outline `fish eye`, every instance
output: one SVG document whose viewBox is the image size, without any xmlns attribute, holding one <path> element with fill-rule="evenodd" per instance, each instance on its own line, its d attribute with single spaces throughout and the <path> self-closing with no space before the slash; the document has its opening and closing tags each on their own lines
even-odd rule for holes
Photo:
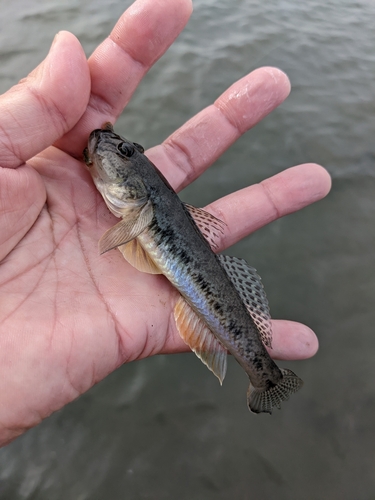
<svg viewBox="0 0 375 500">
<path fill-rule="evenodd" d="M 124 142 L 122 142 L 118 144 L 117 148 L 121 154 L 127 157 L 131 157 L 134 153 L 134 148 L 130 145 Z"/>
</svg>

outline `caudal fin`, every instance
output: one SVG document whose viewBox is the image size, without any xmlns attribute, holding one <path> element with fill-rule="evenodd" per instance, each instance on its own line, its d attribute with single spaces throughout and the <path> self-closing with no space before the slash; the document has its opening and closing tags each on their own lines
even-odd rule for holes
<svg viewBox="0 0 375 500">
<path fill-rule="evenodd" d="M 248 405 L 251 412 L 258 413 L 267 413 L 271 414 L 274 406 L 280 409 L 282 401 L 288 400 L 291 394 L 298 391 L 303 386 L 303 381 L 289 369 L 281 369 L 283 376 L 277 385 L 274 386 L 267 390 L 261 390 L 253 387 L 251 383 L 250 384 L 247 395 L 248 399 Z"/>
</svg>

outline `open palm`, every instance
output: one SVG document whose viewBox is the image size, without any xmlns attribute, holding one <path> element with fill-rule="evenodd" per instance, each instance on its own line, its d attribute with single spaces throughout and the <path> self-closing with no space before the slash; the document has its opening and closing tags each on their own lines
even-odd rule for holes
<svg viewBox="0 0 375 500">
<path fill-rule="evenodd" d="M 87 62 L 79 42 L 70 33 L 59 33 L 45 61 L 28 77 L 0 98 L 0 166 L 0 443 L 6 443 L 88 389 L 124 362 L 160 353 L 180 352 L 187 349 L 176 331 L 172 314 L 176 292 L 162 276 L 142 274 L 130 266 L 116 250 L 99 257 L 97 244 L 100 237 L 116 220 L 106 208 L 80 158 L 90 131 L 108 120 L 115 121 L 146 71 L 165 51 L 187 22 L 191 9 L 190 0 L 139 0 L 122 17 L 107 40 L 99 47 Z M 201 174 L 236 139 L 284 100 L 289 91 L 289 82 L 284 74 L 274 68 L 263 68 L 252 73 L 236 83 L 211 106 L 194 117 L 159 146 L 146 153 L 178 191 Z M 322 198 L 329 191 L 330 179 L 321 167 L 310 164 L 292 168 L 258 185 L 247 188 L 212 204 L 208 210 L 226 222 L 227 229 L 220 243 L 220 251 L 265 224 Z M 274 321 L 274 349 L 270 352 L 274 357 L 296 359 L 313 355 L 317 348 L 316 337 L 306 326 L 286 321 Z"/>
</svg>

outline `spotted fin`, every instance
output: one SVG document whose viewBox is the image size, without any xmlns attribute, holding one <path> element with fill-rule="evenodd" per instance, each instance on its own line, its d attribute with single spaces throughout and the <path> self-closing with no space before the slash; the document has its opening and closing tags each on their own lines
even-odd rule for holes
<svg viewBox="0 0 375 500">
<path fill-rule="evenodd" d="M 203 235 L 210 245 L 213 250 L 217 250 L 218 246 L 216 242 L 219 239 L 220 235 L 224 233 L 225 223 L 208 212 L 200 208 L 195 207 L 191 205 L 184 203 L 190 214 Z"/>
<path fill-rule="evenodd" d="M 118 223 L 106 231 L 99 241 L 99 245 L 100 255 L 110 250 L 125 244 L 134 239 L 148 227 L 152 220 L 153 216 L 153 210 L 151 202 L 147 202 L 146 204 L 134 210 Z"/>
<path fill-rule="evenodd" d="M 187 303 L 181 295 L 175 307 L 174 313 L 176 325 L 180 335 L 184 341 L 195 353 L 201 360 L 214 374 L 222 384 L 226 373 L 227 363 L 227 351 L 208 328 L 204 323 Z"/>
<path fill-rule="evenodd" d="M 244 303 L 247 309 L 258 329 L 263 344 L 268 347 L 272 348 L 272 328 L 271 326 L 269 306 L 265 291 L 261 279 L 254 268 L 248 265 L 246 261 L 242 259 L 225 255 L 218 255 L 219 259 L 228 276 L 232 282 Z"/>
<path fill-rule="evenodd" d="M 134 239 L 124 245 L 119 246 L 118 248 L 126 260 L 134 267 L 139 271 L 151 274 L 162 274 L 159 269 L 139 243 L 137 239 Z"/>
<path fill-rule="evenodd" d="M 277 384 L 267 389 L 262 389 L 256 388 L 250 383 L 247 396 L 248 398 L 248 406 L 250 410 L 255 413 L 267 413 L 271 414 L 274 407 L 280 409 L 282 402 L 288 399 L 290 395 L 298 391 L 303 386 L 303 381 L 289 369 L 281 369 L 282 377 Z"/>
</svg>

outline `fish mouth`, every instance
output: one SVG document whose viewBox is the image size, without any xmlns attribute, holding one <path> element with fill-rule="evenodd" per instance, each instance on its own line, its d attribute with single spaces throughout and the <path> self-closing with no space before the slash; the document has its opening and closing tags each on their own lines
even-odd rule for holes
<svg viewBox="0 0 375 500">
<path fill-rule="evenodd" d="M 115 135 L 114 132 L 112 123 L 108 122 L 105 122 L 100 129 L 96 129 L 91 132 L 89 137 L 88 144 L 89 153 L 93 153 L 95 149 L 100 141 L 101 138 L 106 135 Z"/>
<path fill-rule="evenodd" d="M 117 136 L 114 132 L 112 123 L 108 122 L 105 122 L 100 129 L 96 129 L 91 132 L 88 140 L 88 144 L 83 153 L 84 158 L 85 162 L 88 166 L 92 164 L 94 156 L 97 150 L 100 143 L 103 138 L 108 138 L 108 136 L 112 137 Z"/>
</svg>

